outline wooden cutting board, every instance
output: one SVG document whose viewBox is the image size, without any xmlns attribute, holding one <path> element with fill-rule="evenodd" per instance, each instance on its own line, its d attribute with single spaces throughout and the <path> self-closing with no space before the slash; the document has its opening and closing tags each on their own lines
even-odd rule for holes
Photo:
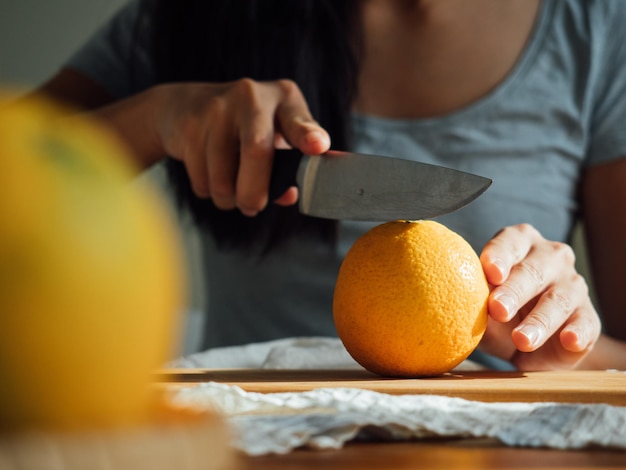
<svg viewBox="0 0 626 470">
<path fill-rule="evenodd" d="M 626 371 L 560 371 L 540 372 L 462 371 L 448 373 L 437 377 L 413 379 L 387 378 L 380 377 L 363 370 L 271 370 L 249 369 L 181 369 L 160 371 L 156 377 L 156 382 L 167 387 L 189 387 L 205 382 L 215 382 L 239 386 L 246 391 L 266 393 L 281 392 L 298 392 L 327 387 L 349 387 L 366 389 L 389 394 L 434 394 L 487 402 L 542 402 L 597 403 L 626 406 Z"/>
</svg>

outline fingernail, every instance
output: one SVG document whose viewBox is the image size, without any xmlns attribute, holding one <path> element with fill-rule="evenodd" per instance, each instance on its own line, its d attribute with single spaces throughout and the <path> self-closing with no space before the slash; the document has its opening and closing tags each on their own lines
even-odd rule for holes
<svg viewBox="0 0 626 470">
<path fill-rule="evenodd" d="M 502 260 L 498 258 L 495 258 L 490 260 L 492 265 L 496 266 L 502 276 L 504 276 L 505 272 L 505 268 L 504 264 Z"/>
<path fill-rule="evenodd" d="M 524 335 L 527 339 L 530 345 L 536 345 L 540 337 L 540 330 L 536 326 L 532 325 L 524 325 L 515 329 Z"/>
<path fill-rule="evenodd" d="M 505 309 L 507 313 L 507 320 L 511 319 L 516 312 L 515 302 L 513 298 L 506 294 L 495 294 L 497 295 L 493 298 L 502 305 Z"/>
<path fill-rule="evenodd" d="M 321 143 L 326 144 L 328 143 L 328 138 L 325 134 L 320 131 L 319 131 L 313 130 L 315 131 L 309 131 L 305 136 L 305 140 L 307 144 L 317 144 L 321 142 Z"/>
</svg>

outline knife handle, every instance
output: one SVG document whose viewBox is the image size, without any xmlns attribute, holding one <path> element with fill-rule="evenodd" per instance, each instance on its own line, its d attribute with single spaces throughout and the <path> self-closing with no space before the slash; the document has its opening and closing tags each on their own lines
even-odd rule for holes
<svg viewBox="0 0 626 470">
<path fill-rule="evenodd" d="M 303 156 L 302 152 L 297 149 L 276 149 L 274 153 L 274 158 L 269 190 L 269 201 L 273 201 L 281 196 L 289 187 L 298 185 L 296 179 L 298 168 Z"/>
</svg>

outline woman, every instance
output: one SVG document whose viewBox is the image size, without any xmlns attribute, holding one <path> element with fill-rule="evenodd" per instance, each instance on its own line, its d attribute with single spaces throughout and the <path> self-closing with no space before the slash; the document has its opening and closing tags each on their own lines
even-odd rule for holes
<svg viewBox="0 0 626 470">
<path fill-rule="evenodd" d="M 488 281 L 494 286 L 489 301 L 490 324 L 480 349 L 524 369 L 626 367 L 626 299 L 619 291 L 626 277 L 626 220 L 626 142 L 621 127 L 626 118 L 626 49 L 621 24 L 626 18 L 626 7 L 618 2 L 502 0 L 325 0 L 154 1 L 132 2 L 40 90 L 92 112 L 118 132 L 134 150 L 139 167 L 146 168 L 164 160 L 178 198 L 208 235 L 204 239 L 208 285 L 211 289 L 205 348 L 302 335 L 333 335 L 331 304 L 334 277 L 347 247 L 372 224 L 315 220 L 296 213 L 297 188 L 291 188 L 274 202 L 267 198 L 274 146 L 290 145 L 312 155 L 333 148 L 404 157 L 466 170 L 493 178 L 493 187 L 472 204 L 439 220 L 465 237 L 479 253 Z M 600 334 L 601 324 L 567 243 L 577 216 L 583 217 L 606 336 Z"/>
</svg>

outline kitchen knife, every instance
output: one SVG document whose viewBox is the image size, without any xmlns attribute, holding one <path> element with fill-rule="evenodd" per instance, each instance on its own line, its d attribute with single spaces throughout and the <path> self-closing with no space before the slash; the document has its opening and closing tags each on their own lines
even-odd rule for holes
<svg viewBox="0 0 626 470">
<path fill-rule="evenodd" d="M 276 199 L 291 186 L 299 187 L 299 210 L 304 214 L 321 218 L 369 221 L 414 220 L 436 217 L 457 210 L 475 199 L 489 187 L 493 180 L 480 176 L 444 167 L 404 159 L 336 151 L 329 151 L 321 155 L 304 155 L 296 149 L 276 149 L 269 193 L 270 200 Z"/>
</svg>

